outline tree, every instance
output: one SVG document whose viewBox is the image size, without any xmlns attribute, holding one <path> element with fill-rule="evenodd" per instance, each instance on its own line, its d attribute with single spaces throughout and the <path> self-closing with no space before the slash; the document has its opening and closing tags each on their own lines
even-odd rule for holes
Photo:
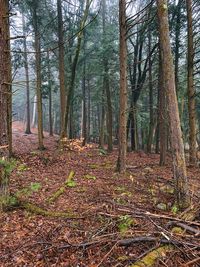
<svg viewBox="0 0 200 267">
<path fill-rule="evenodd" d="M 120 172 L 125 172 L 126 168 L 126 160 L 127 140 L 126 127 L 127 99 L 127 57 L 126 36 L 126 1 L 124 0 L 119 0 L 119 16 L 120 38 L 120 50 L 119 54 L 120 60 L 120 105 L 119 126 L 119 152 L 117 166 L 117 170 Z"/>
<path fill-rule="evenodd" d="M 5 0 L 0 0 L 0 7 L 1 5 L 0 14 L 0 73 L 0 156 L 6 157 L 11 156 L 12 152 L 12 117 L 11 106 L 12 101 L 11 78 L 11 69 L 10 46 L 9 21 L 9 1 Z M 0 161 L 0 210 L 2 207 L 2 202 L 4 197 L 7 196 L 8 186 L 9 181 L 5 171 L 4 160 Z"/>
<path fill-rule="evenodd" d="M 58 38 L 59 62 L 59 73 L 60 93 L 60 114 L 61 132 L 63 135 L 63 137 L 67 135 L 66 130 L 68 129 L 64 129 L 64 121 L 65 109 L 66 101 L 65 82 L 65 63 L 64 54 L 65 56 L 64 50 L 64 46 L 63 33 L 64 35 L 63 28 L 62 8 L 61 0 L 57 0 L 57 4 L 58 22 Z"/>
<path fill-rule="evenodd" d="M 4 155 L 10 155 L 11 157 L 12 151 L 12 104 L 11 73 L 11 69 L 10 46 L 9 22 L 9 1 L 5 0 L 1 0 L 0 3 L 1 8 L 0 11 L 0 69 L 0 153 Z"/>
<path fill-rule="evenodd" d="M 188 186 L 185 160 L 184 149 L 180 123 L 178 105 L 177 101 L 175 84 L 175 80 L 172 55 L 170 43 L 169 27 L 168 18 L 168 6 L 166 0 L 157 0 L 158 18 L 160 44 L 161 50 L 161 55 L 163 75 L 164 80 L 166 88 L 167 104 L 168 108 L 168 112 L 170 132 L 170 139 L 172 152 L 173 162 L 174 177 L 175 187 L 175 195 L 177 204 L 179 208 L 186 208 L 189 204 Z"/>
<path fill-rule="evenodd" d="M 36 88 L 37 102 L 38 126 L 38 147 L 41 151 L 42 150 L 44 149 L 43 140 L 43 120 L 42 101 L 42 95 L 41 88 L 42 84 L 41 77 L 41 36 L 39 32 L 39 20 L 37 12 L 38 12 L 39 7 L 38 3 L 34 2 L 32 4 L 32 15 L 34 32 L 35 50 L 35 59 L 36 79 Z"/>
<path fill-rule="evenodd" d="M 188 98 L 189 128 L 189 138 L 190 152 L 189 150 L 190 156 L 190 163 L 193 164 L 196 162 L 196 113 L 195 100 L 194 79 L 194 54 L 193 33 L 193 29 L 192 8 L 192 0 L 186 0 L 187 14 L 187 22 L 188 42 L 187 65 L 188 69 L 187 87 L 188 93 Z"/>
<path fill-rule="evenodd" d="M 27 49 L 26 38 L 23 39 L 24 57 L 24 65 L 26 80 L 26 128 L 25 133 L 27 134 L 31 134 L 30 121 L 30 91 L 29 74 L 29 69 L 28 62 Z M 23 33 L 24 37 L 26 35 L 25 24 L 25 18 L 23 13 L 22 12 L 22 17 Z"/>
</svg>

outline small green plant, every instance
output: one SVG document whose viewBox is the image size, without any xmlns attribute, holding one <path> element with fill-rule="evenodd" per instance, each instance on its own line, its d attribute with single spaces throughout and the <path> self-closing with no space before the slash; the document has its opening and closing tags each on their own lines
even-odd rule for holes
<svg viewBox="0 0 200 267">
<path fill-rule="evenodd" d="M 85 179 L 94 180 L 96 180 L 96 176 L 88 174 L 84 176 Z"/>
<path fill-rule="evenodd" d="M 15 168 L 17 164 L 17 161 L 14 159 L 6 160 L 8 159 L 2 158 L 0 160 L 0 165 L 3 166 L 3 176 L 7 176 L 6 177 L 10 176 L 11 173 Z"/>
<path fill-rule="evenodd" d="M 118 224 L 119 231 L 123 234 L 127 232 L 131 227 L 132 226 L 135 224 L 134 220 L 128 215 L 123 215 L 125 216 L 120 216 L 119 225 Z"/>
<path fill-rule="evenodd" d="M 27 187 L 23 188 L 22 189 L 17 191 L 16 194 L 16 195 L 18 198 L 27 197 L 31 195 L 32 195 L 33 192 L 38 192 L 41 188 L 41 184 L 39 183 L 31 183 L 31 185 Z"/>
<path fill-rule="evenodd" d="M 171 209 L 171 210 L 173 214 L 177 214 L 178 212 L 178 208 L 176 204 L 174 204 Z"/>
<path fill-rule="evenodd" d="M 17 169 L 19 173 L 20 172 L 24 172 L 24 171 L 28 170 L 28 168 L 26 164 L 20 164 Z"/>
<path fill-rule="evenodd" d="M 70 180 L 68 181 L 64 184 L 68 187 L 72 187 L 70 188 L 75 187 L 76 187 L 77 183 L 73 180 Z"/>
</svg>

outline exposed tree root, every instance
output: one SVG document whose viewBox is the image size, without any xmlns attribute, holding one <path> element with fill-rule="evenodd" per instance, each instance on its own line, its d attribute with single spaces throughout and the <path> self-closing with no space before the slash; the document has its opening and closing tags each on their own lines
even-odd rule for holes
<svg viewBox="0 0 200 267">
<path fill-rule="evenodd" d="M 63 186 L 61 187 L 49 197 L 47 201 L 48 203 L 52 203 L 60 197 L 65 191 L 67 187 L 67 183 L 72 180 L 73 176 L 74 178 L 75 173 L 74 171 L 70 171 L 70 173 L 65 182 Z"/>
</svg>

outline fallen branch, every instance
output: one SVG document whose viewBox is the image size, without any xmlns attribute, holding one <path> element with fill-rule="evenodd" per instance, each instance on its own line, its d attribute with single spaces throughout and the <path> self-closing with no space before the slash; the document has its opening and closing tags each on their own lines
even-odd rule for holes
<svg viewBox="0 0 200 267">
<path fill-rule="evenodd" d="M 61 187 L 48 198 L 47 202 L 50 203 L 54 202 L 57 199 L 64 193 L 67 187 L 67 183 L 72 180 L 73 176 L 74 178 L 75 173 L 74 171 L 70 171 L 70 173 L 65 182 L 63 186 Z"/>
</svg>

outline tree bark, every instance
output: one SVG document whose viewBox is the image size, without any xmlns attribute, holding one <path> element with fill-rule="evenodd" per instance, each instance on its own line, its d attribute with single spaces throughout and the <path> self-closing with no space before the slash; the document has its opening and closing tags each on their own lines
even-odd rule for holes
<svg viewBox="0 0 200 267">
<path fill-rule="evenodd" d="M 59 54 L 59 73 L 60 93 L 60 130 L 64 138 L 68 134 L 66 133 L 67 129 L 64 128 L 64 118 L 66 101 L 65 82 L 65 72 L 64 53 L 64 48 L 63 29 L 63 24 L 62 11 L 62 7 L 61 0 L 57 0 L 57 4 L 58 24 L 58 42 L 59 50 L 58 48 Z"/>
<path fill-rule="evenodd" d="M 187 83 L 188 97 L 188 103 L 189 123 L 189 153 L 190 157 L 189 159 L 191 164 L 195 164 L 196 160 L 196 113 L 195 100 L 194 79 L 194 67 L 193 69 L 194 64 L 193 60 L 194 58 L 194 54 L 193 33 L 193 29 L 192 8 L 192 0 L 186 0 L 187 14 L 187 18 L 188 46 L 188 56 L 187 54 L 188 60 L 188 79 Z"/>
<path fill-rule="evenodd" d="M 12 92 L 11 81 L 12 83 L 11 74 L 11 66 L 10 47 L 10 43 L 9 39 L 10 35 L 9 30 L 9 1 L 5 0 L 0 0 L 0 58 L 0 144 L 3 148 L 0 151 L 0 155 L 7 156 L 12 156 Z"/>
<path fill-rule="evenodd" d="M 41 81 L 41 51 L 40 36 L 38 26 L 37 6 L 38 5 L 34 4 L 33 11 L 33 24 L 34 30 L 35 46 L 36 58 L 35 58 L 36 78 L 36 85 L 37 105 L 37 111 L 38 119 L 37 123 L 38 131 L 38 147 L 41 151 L 42 150 L 44 149 L 43 140 L 43 117 L 42 104 Z"/>
<path fill-rule="evenodd" d="M 26 128 L 25 133 L 27 134 L 31 134 L 30 119 L 30 92 L 29 75 L 29 68 L 28 64 L 27 49 L 27 45 L 25 37 L 23 40 L 24 56 L 24 65 L 26 80 Z M 25 19 L 23 13 L 22 14 L 22 19 L 23 33 L 24 37 L 26 34 L 25 23 Z"/>
<path fill-rule="evenodd" d="M 126 127 L 127 99 L 127 57 L 126 36 L 126 1 L 124 0 L 119 0 L 119 16 L 120 38 L 120 106 L 119 127 L 119 151 L 117 169 L 120 172 L 125 172 L 126 170 L 126 162 L 127 140 Z"/>
<path fill-rule="evenodd" d="M 157 0 L 158 15 L 159 35 L 160 41 L 163 76 L 165 82 L 167 99 L 168 109 L 169 122 L 170 134 L 170 138 L 172 151 L 173 163 L 174 174 L 175 188 L 175 195 L 177 204 L 179 208 L 183 208 L 188 207 L 189 203 L 188 186 L 186 168 L 183 142 L 181 130 L 179 114 L 177 98 L 176 96 L 175 79 L 173 67 L 173 61 L 170 43 L 169 27 L 168 16 L 168 11 L 167 0 Z"/>
<path fill-rule="evenodd" d="M 112 111 L 112 105 L 110 88 L 109 83 L 109 72 L 108 61 L 107 57 L 105 53 L 107 52 L 106 49 L 106 11 L 107 13 L 106 6 L 106 2 L 107 1 L 103 0 L 102 8 L 102 12 L 103 30 L 103 42 L 104 54 L 103 58 L 104 70 L 104 80 L 103 85 L 106 93 L 106 97 L 107 103 L 106 102 L 107 120 L 107 131 L 108 137 L 107 135 L 108 148 L 108 152 L 112 152 L 113 148 L 112 139 L 112 122 L 113 118 Z"/>
<path fill-rule="evenodd" d="M 50 62 L 49 51 L 47 52 L 48 68 L 48 85 L 49 89 L 48 93 L 49 101 L 49 135 L 52 136 L 53 136 L 53 126 L 52 111 L 52 87 L 51 72 Z"/>
</svg>

